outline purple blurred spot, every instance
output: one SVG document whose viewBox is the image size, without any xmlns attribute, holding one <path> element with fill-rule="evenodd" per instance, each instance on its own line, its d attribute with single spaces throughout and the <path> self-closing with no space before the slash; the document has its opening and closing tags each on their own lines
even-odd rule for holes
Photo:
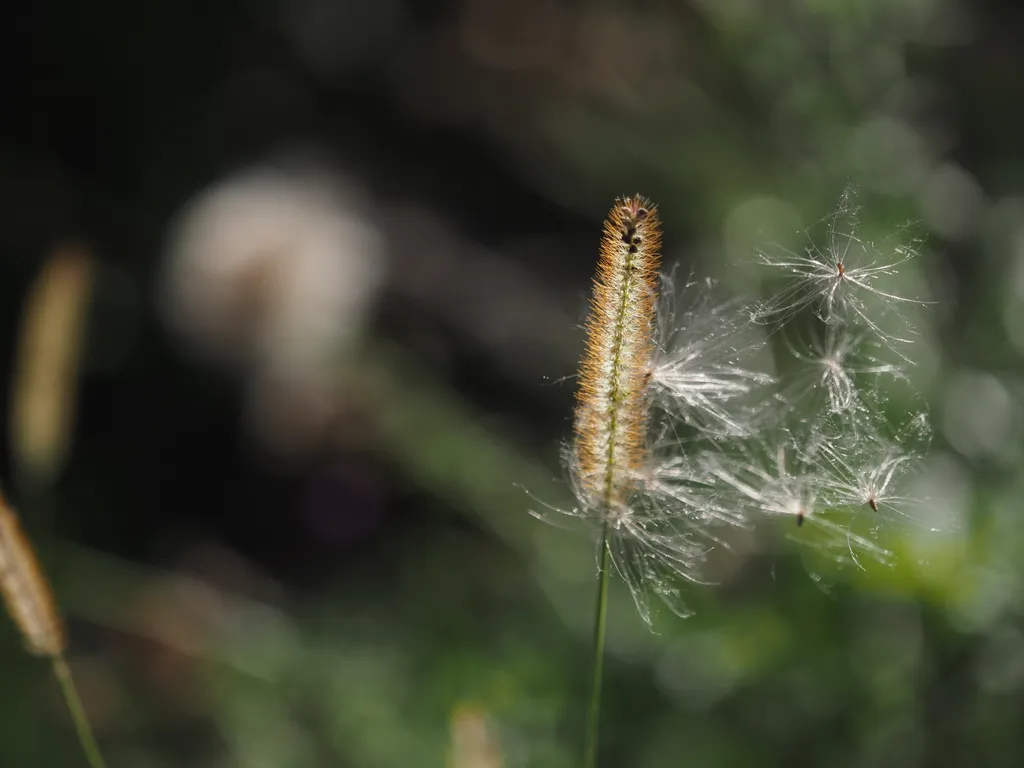
<svg viewBox="0 0 1024 768">
<path fill-rule="evenodd" d="M 325 469 L 315 476 L 310 483 L 304 507 L 304 519 L 314 534 L 328 544 L 338 546 L 350 546 L 365 538 L 381 525 L 385 516 L 385 505 L 379 482 L 374 472 L 367 467 L 348 463 L 338 463 Z"/>
</svg>

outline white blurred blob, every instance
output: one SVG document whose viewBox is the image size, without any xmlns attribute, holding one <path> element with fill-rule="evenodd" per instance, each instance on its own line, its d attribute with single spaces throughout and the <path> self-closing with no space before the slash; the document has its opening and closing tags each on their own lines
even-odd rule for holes
<svg viewBox="0 0 1024 768">
<path fill-rule="evenodd" d="M 1021 418 L 1020 409 L 1003 383 L 991 374 L 972 371 L 962 371 L 956 374 L 946 393 L 943 424 L 946 438 L 963 455 L 974 459 L 987 458 L 1005 462 L 1017 458 Z"/>
<path fill-rule="evenodd" d="M 274 448 L 295 442 L 296 436 L 280 434 L 293 420 L 280 417 L 275 402 L 294 408 L 296 402 L 317 401 L 306 413 L 322 412 L 324 392 L 332 392 L 348 347 L 358 335 L 382 277 L 384 247 L 379 233 L 360 213 L 353 195 L 344 193 L 338 183 L 324 173 L 265 167 L 241 173 L 197 195 L 180 216 L 169 234 L 161 299 L 165 320 L 194 345 L 219 361 L 242 366 L 255 376 L 258 429 Z M 277 400 L 265 396 L 271 381 Z"/>
<path fill-rule="evenodd" d="M 927 172 L 928 152 L 922 137 L 905 122 L 883 115 L 877 115 L 868 119 L 853 131 L 849 146 L 850 160 L 867 186 L 879 191 L 896 195 L 908 193 L 919 184 Z"/>
<path fill-rule="evenodd" d="M 921 206 L 924 217 L 932 230 L 946 237 L 956 239 L 972 234 L 985 211 L 986 203 L 983 190 L 972 176 L 958 165 L 947 163 L 934 169 L 921 191 Z"/>
</svg>

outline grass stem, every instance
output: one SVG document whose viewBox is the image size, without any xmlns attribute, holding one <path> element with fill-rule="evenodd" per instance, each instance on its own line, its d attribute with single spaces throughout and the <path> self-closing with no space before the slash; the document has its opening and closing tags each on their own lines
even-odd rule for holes
<svg viewBox="0 0 1024 768">
<path fill-rule="evenodd" d="M 585 737 L 584 768 L 596 768 L 597 758 L 598 739 L 606 625 L 609 558 L 608 551 L 608 522 L 602 526 L 598 580 L 598 591 L 595 615 L 592 688 L 588 711 Z"/>
<path fill-rule="evenodd" d="M 101 755 L 69 668 L 64 656 L 53 656 L 52 662 L 55 675 L 59 683 L 73 721 L 82 749 L 91 768 L 106 768 L 106 764 Z"/>
</svg>

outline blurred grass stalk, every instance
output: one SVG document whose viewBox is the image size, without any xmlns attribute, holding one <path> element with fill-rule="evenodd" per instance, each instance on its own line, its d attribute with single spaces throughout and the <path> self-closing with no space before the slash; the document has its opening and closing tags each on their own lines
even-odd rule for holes
<svg viewBox="0 0 1024 768">
<path fill-rule="evenodd" d="M 76 382 L 88 308 L 94 277 L 94 264 L 87 251 L 76 243 L 63 243 L 55 248 L 33 285 L 23 309 L 10 408 L 10 440 L 18 484 L 23 494 L 47 489 L 64 464 L 74 419 Z"/>
</svg>

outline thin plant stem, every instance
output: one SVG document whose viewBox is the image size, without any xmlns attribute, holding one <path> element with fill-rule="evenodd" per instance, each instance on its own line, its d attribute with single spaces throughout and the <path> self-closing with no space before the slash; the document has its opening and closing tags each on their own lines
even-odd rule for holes
<svg viewBox="0 0 1024 768">
<path fill-rule="evenodd" d="M 600 711 L 606 626 L 609 559 L 608 550 L 608 522 L 602 526 L 598 580 L 598 590 L 595 616 L 592 688 L 587 717 L 583 768 L 596 768 Z"/>
<path fill-rule="evenodd" d="M 67 663 L 63 656 L 58 655 L 52 658 L 53 668 L 69 710 L 84 754 L 91 768 L 106 768 L 106 764 L 101 754 Z"/>
</svg>

